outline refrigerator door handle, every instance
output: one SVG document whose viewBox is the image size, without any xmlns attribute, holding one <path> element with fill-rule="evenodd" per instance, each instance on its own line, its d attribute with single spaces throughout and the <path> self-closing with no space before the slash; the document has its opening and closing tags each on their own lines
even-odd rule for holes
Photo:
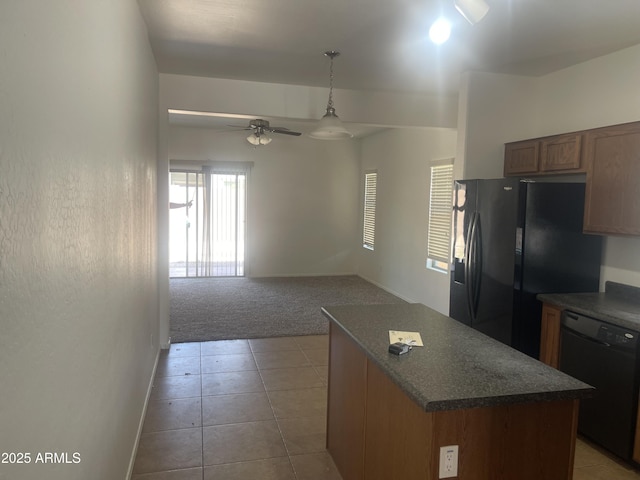
<svg viewBox="0 0 640 480">
<path fill-rule="evenodd" d="M 475 221 L 474 236 L 472 242 L 474 245 L 474 257 L 472 261 L 473 265 L 473 288 L 472 307 L 474 315 L 473 314 L 474 321 L 477 314 L 480 294 L 483 267 L 482 234 L 480 214 L 476 213 L 474 221 Z"/>
<path fill-rule="evenodd" d="M 466 256 L 465 281 L 467 306 L 472 325 L 475 320 L 474 295 L 475 288 L 473 284 L 476 277 L 475 270 L 475 259 L 476 251 L 475 236 L 477 213 L 473 212 L 471 216 L 470 226 L 468 230 Z"/>
</svg>

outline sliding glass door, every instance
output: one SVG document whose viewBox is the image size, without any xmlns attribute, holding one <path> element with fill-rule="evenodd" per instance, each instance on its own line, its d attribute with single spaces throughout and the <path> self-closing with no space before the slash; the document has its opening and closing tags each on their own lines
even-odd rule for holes
<svg viewBox="0 0 640 480">
<path fill-rule="evenodd" d="M 201 171 L 171 170 L 170 201 L 170 277 L 181 277 L 245 276 L 246 205 L 247 185 L 247 171 L 217 171 L 214 167 L 204 166 Z"/>
</svg>

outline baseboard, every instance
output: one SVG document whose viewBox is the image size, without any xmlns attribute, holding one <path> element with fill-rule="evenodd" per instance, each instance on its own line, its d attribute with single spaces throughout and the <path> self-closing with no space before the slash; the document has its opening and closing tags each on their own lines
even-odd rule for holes
<svg viewBox="0 0 640 480">
<path fill-rule="evenodd" d="M 254 275 L 245 275 L 245 278 L 294 278 L 298 277 L 302 278 L 315 277 L 354 276 L 360 276 L 354 272 L 335 272 L 333 273 L 320 273 L 316 274 L 312 273 L 286 274 L 276 274 Z"/>
<path fill-rule="evenodd" d="M 409 303 L 416 303 L 415 300 L 406 297 L 392 290 L 381 284 L 362 275 L 358 274 L 356 274 L 357 276 L 370 283 L 395 296 L 400 298 L 405 301 Z"/>
<path fill-rule="evenodd" d="M 141 436 L 147 409 L 154 384 L 156 371 L 159 362 L 160 350 L 158 350 L 155 360 L 150 381 L 148 386 L 145 400 L 141 417 L 139 421 L 139 424 L 134 445 L 126 479 L 131 479 L 132 475 L 138 448 Z"/>
</svg>

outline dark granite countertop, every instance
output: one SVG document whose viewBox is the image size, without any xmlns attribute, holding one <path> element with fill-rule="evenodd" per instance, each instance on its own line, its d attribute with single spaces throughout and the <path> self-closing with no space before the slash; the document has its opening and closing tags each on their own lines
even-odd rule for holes
<svg viewBox="0 0 640 480">
<path fill-rule="evenodd" d="M 605 283 L 605 292 L 595 293 L 576 293 L 556 294 L 548 293 L 536 295 L 539 300 L 579 314 L 588 316 L 629 329 L 640 331 L 640 288 L 609 282 Z"/>
<path fill-rule="evenodd" d="M 323 313 L 345 331 L 375 364 L 411 398 L 426 411 L 463 409 L 507 404 L 583 398 L 592 395 L 592 387 L 521 353 L 421 304 L 331 306 L 322 308 Z M 410 353 L 400 356 L 388 353 L 389 330 L 419 331 L 425 347 L 414 347 Z"/>
</svg>

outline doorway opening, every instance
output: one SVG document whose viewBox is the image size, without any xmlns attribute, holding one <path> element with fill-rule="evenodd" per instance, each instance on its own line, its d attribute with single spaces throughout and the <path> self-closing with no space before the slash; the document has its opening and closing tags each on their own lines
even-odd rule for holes
<svg viewBox="0 0 640 480">
<path fill-rule="evenodd" d="M 216 171 L 212 167 L 204 166 L 201 171 L 183 170 L 170 170 L 170 182 L 169 257 L 170 277 L 208 277 L 245 276 L 246 203 L 247 189 L 247 174 L 243 171 Z"/>
</svg>

